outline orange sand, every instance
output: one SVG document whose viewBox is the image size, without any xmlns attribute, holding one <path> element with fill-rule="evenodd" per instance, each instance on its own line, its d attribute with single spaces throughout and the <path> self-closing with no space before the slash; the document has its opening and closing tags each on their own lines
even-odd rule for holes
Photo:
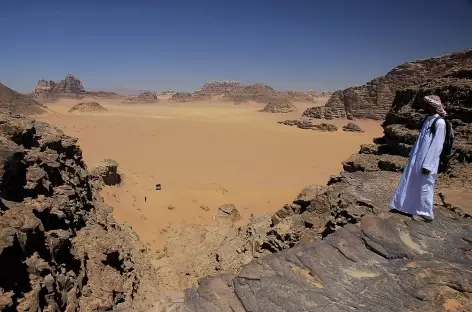
<svg viewBox="0 0 472 312">
<path fill-rule="evenodd" d="M 258 215 L 272 213 L 293 200 L 300 190 L 308 184 L 325 184 L 330 175 L 338 173 L 342 168 L 341 161 L 359 150 L 361 144 L 371 142 L 373 137 L 381 135 L 380 122 L 361 121 L 357 123 L 367 131 L 363 134 L 342 132 L 328 133 L 300 129 L 277 124 L 276 120 L 297 119 L 303 110 L 314 104 L 295 104 L 300 112 L 285 114 L 274 114 L 258 112 L 264 105 L 254 103 L 239 105 L 212 102 L 175 104 L 166 101 L 156 104 L 119 104 L 119 100 L 105 100 L 99 101 L 109 112 L 72 114 L 66 112 L 79 101 L 63 100 L 58 103 L 49 105 L 51 111 L 38 119 L 57 125 L 68 135 L 78 137 L 86 164 L 92 164 L 109 157 L 119 162 L 124 179 L 121 186 L 105 188 L 102 194 L 106 202 L 114 207 L 114 215 L 118 221 L 129 223 L 147 245 L 153 249 L 162 248 L 170 229 L 179 228 L 186 224 L 211 223 L 218 206 L 227 203 L 234 203 L 246 220 L 252 214 Z M 162 184 L 162 191 L 156 191 L 154 186 L 158 183 Z M 348 121 L 333 121 L 340 126 Z M 208 206 L 211 211 L 205 211 L 202 206 Z"/>
</svg>

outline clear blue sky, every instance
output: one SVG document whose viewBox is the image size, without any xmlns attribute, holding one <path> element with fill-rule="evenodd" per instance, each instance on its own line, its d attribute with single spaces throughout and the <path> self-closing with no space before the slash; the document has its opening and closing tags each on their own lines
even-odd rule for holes
<svg viewBox="0 0 472 312">
<path fill-rule="evenodd" d="M 122 85 L 134 90 L 144 88 L 158 90 L 171 89 L 187 91 L 200 87 L 204 81 L 233 79 L 248 83 L 264 82 L 280 89 L 336 89 L 363 83 L 406 61 L 429 57 L 472 47 L 472 0 L 223 0 L 148 0 L 83 0 L 77 1 L 51 0 L 0 0 L 0 81 L 17 90 L 25 92 L 32 90 L 39 78 L 58 80 L 70 72 L 80 78 L 87 89 L 113 89 Z"/>
</svg>

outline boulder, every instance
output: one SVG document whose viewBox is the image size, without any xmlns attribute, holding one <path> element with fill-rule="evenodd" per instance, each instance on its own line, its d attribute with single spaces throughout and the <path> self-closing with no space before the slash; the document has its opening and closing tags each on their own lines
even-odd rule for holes
<svg viewBox="0 0 472 312">
<path fill-rule="evenodd" d="M 219 219 L 230 220 L 231 222 L 235 222 L 241 220 L 241 216 L 239 212 L 233 204 L 225 204 L 220 206 L 219 205 L 216 217 Z"/>
<path fill-rule="evenodd" d="M 343 131 L 350 132 L 357 132 L 361 133 L 365 132 L 360 126 L 354 123 L 349 123 L 343 126 Z"/>
<path fill-rule="evenodd" d="M 334 132 L 338 130 L 338 128 L 336 125 L 327 123 L 323 123 L 319 124 L 313 125 L 312 129 L 317 131 L 328 132 Z"/>
<path fill-rule="evenodd" d="M 121 176 L 118 172 L 118 163 L 111 159 L 106 159 L 98 164 L 94 165 L 89 168 L 89 174 L 91 179 L 97 180 L 108 186 L 117 185 L 121 183 Z"/>
</svg>

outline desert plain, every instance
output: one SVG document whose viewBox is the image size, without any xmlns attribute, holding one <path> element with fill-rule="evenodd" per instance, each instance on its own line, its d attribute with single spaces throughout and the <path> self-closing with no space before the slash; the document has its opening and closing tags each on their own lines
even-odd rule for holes
<svg viewBox="0 0 472 312">
<path fill-rule="evenodd" d="M 116 99 L 103 99 L 98 102 L 109 111 L 102 112 L 68 113 L 69 109 L 80 101 L 71 99 L 62 99 L 55 103 L 47 105 L 48 111 L 36 118 L 54 125 L 66 133 L 79 139 L 78 143 L 82 149 L 85 163 L 89 166 L 108 158 L 116 160 L 123 179 L 121 185 L 105 187 L 102 192 L 105 202 L 114 208 L 113 213 L 118 222 L 129 224 L 149 249 L 156 251 L 163 248 L 168 237 L 188 224 L 211 224 L 218 207 L 223 204 L 234 204 L 242 215 L 241 225 L 248 221 L 251 215 L 257 216 L 275 212 L 286 203 L 290 203 L 303 187 L 310 184 L 325 184 L 330 175 L 336 174 L 342 170 L 342 161 L 359 150 L 359 145 L 372 142 L 372 138 L 382 134 L 380 121 L 366 120 L 355 121 L 366 131 L 362 133 L 345 132 L 340 129 L 348 120 L 333 120 L 329 122 L 340 127 L 337 132 L 321 132 L 280 125 L 277 121 L 299 118 L 306 108 L 325 105 L 327 98 L 319 98 L 310 103 L 295 102 L 296 112 L 276 114 L 261 112 L 264 104 L 253 102 L 238 104 L 211 100 L 198 102 L 176 103 L 162 97 L 158 103 L 146 104 L 126 104 Z M 161 184 L 161 190 L 156 190 L 156 184 Z"/>
</svg>

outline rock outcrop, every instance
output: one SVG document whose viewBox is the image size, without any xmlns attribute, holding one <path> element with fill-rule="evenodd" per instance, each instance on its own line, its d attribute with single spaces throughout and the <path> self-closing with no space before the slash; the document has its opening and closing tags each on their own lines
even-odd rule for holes
<svg viewBox="0 0 472 312">
<path fill-rule="evenodd" d="M 301 119 L 297 120 L 290 120 L 280 121 L 277 123 L 290 126 L 295 126 L 301 129 L 306 129 L 324 132 L 334 132 L 338 130 L 337 126 L 333 124 L 325 123 L 316 124 L 309 120 L 305 119 Z"/>
<path fill-rule="evenodd" d="M 118 94 L 112 92 L 96 91 L 86 91 L 83 86 L 81 81 L 69 73 L 65 78 L 65 79 L 57 82 L 50 80 L 39 80 L 33 92 L 32 97 L 40 103 L 47 103 L 56 101 L 62 98 L 82 99 L 86 97 L 105 98 L 121 98 Z"/>
<path fill-rule="evenodd" d="M 163 298 L 154 305 L 157 311 L 346 311 L 354 310 L 367 311 L 469 311 L 472 304 L 472 277 L 467 268 L 472 267 L 472 197 L 465 195 L 472 184 L 472 71 L 460 70 L 444 77 L 398 91 L 383 124 L 385 137 L 375 139 L 373 144 L 362 146 L 359 154 L 353 156 L 344 163 L 345 172 L 331 178 L 326 186 L 310 186 L 303 190 L 296 200 L 280 209 L 269 221 L 263 218 L 255 219 L 246 227 L 227 230 L 209 255 L 203 256 L 200 249 L 198 262 L 217 266 L 218 270 L 208 272 L 213 276 L 201 279 L 196 290 L 188 289 L 177 295 Z M 425 94 L 438 94 L 448 104 L 447 109 L 456 131 L 456 140 L 449 168 L 439 176 L 435 197 L 436 220 L 431 223 L 416 221 L 407 216 L 389 211 L 390 198 L 401 177 L 401 173 L 424 116 L 421 107 L 421 100 Z M 235 267 L 240 263 L 247 263 L 241 269 Z M 219 271 L 227 273 L 214 276 Z M 204 232 L 198 237 L 207 237 Z"/>
<path fill-rule="evenodd" d="M 121 183 L 121 176 L 118 171 L 118 164 L 115 160 L 109 159 L 105 159 L 105 160 L 95 165 L 90 166 L 89 171 L 90 179 L 96 180 L 105 185 L 110 186 L 117 185 Z"/>
<path fill-rule="evenodd" d="M 70 113 L 79 112 L 104 112 L 108 111 L 107 109 L 102 106 L 97 102 L 89 101 L 85 101 L 87 102 L 80 102 L 72 107 L 68 112 Z"/>
<path fill-rule="evenodd" d="M 152 91 L 146 90 L 141 90 L 138 96 L 133 96 L 129 97 L 122 102 L 125 103 L 155 103 L 159 102 L 159 99 L 157 93 Z"/>
<path fill-rule="evenodd" d="M 71 98 L 80 99 L 85 96 L 85 91 L 81 81 L 69 73 L 65 78 L 65 79 L 58 82 L 43 80 L 39 80 L 37 85 L 34 90 L 34 98 L 41 102 L 52 102 L 62 97 L 67 98 Z"/>
<path fill-rule="evenodd" d="M 11 89 L 0 83 L 0 109 L 6 110 L 14 113 L 27 114 L 39 114 L 45 112 L 45 107 L 29 97 L 25 95 L 19 93 Z"/>
<path fill-rule="evenodd" d="M 384 76 L 378 77 L 364 85 L 334 92 L 330 99 L 324 107 L 316 107 L 305 110 L 304 115 L 308 117 L 324 119 L 343 118 L 354 119 L 352 118 L 375 119 L 382 120 L 387 113 L 395 96 L 395 91 L 411 86 L 413 86 L 442 77 L 448 77 L 462 70 L 470 70 L 472 67 L 472 50 L 469 50 L 461 52 L 403 64 L 393 69 Z"/>
<path fill-rule="evenodd" d="M 302 119 L 300 120 L 292 120 L 278 121 L 279 125 L 280 124 L 291 126 L 295 126 L 301 129 L 313 129 L 314 125 L 311 121 Z"/>
<path fill-rule="evenodd" d="M 350 132 L 356 132 L 363 133 L 364 131 L 358 124 L 350 122 L 350 123 L 347 124 L 343 126 L 343 131 Z"/>
<path fill-rule="evenodd" d="M 89 180 L 80 150 L 76 144 L 76 139 L 66 136 L 59 130 L 44 123 L 2 112 L 0 118 L 0 265 L 0 311 L 107 311 L 119 307 L 146 308 L 145 300 L 154 296 L 155 271 L 149 264 L 145 249 L 132 231 L 116 223 L 111 214 L 112 208 L 104 204 Z"/>
<path fill-rule="evenodd" d="M 279 99 L 281 100 L 273 100 L 266 105 L 261 111 L 262 112 L 275 113 L 287 113 L 292 112 L 297 110 L 297 109 L 289 100 L 283 99 Z"/>
<path fill-rule="evenodd" d="M 317 131 L 328 132 L 334 132 L 338 130 L 338 128 L 336 125 L 327 123 L 320 123 L 322 124 L 317 124 L 313 125 L 312 129 Z"/>
</svg>

